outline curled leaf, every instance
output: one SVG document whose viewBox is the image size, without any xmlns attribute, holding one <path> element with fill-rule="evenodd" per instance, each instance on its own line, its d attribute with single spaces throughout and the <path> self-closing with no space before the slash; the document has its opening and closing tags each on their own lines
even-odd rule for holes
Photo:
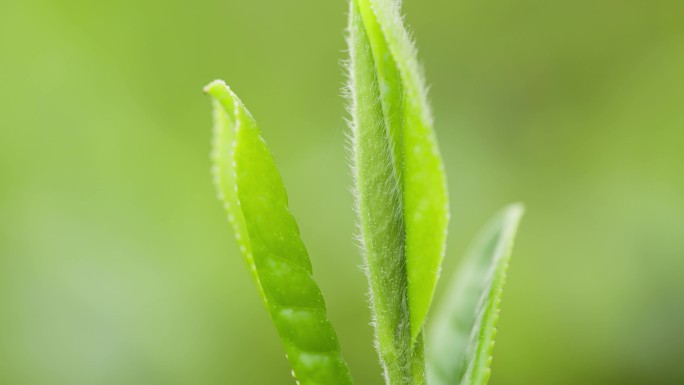
<svg viewBox="0 0 684 385">
<path fill-rule="evenodd" d="M 427 102 L 426 89 L 417 63 L 416 52 L 400 17 L 400 2 L 395 0 L 350 0 L 349 43 L 350 57 L 348 70 L 352 121 L 352 144 L 356 199 L 363 250 L 367 267 L 378 350 L 389 384 L 424 383 L 422 329 L 433 295 L 444 253 L 448 215 L 446 180 L 432 125 L 431 113 Z"/>
<path fill-rule="evenodd" d="M 237 96 L 221 81 L 214 81 L 204 89 L 213 98 L 214 114 L 214 133 L 212 157 L 214 177 L 219 197 L 223 201 L 243 256 L 264 303 L 283 343 L 295 377 L 299 384 L 314 385 L 340 384 L 349 385 L 353 383 L 348 368 L 341 355 L 337 335 L 328 319 L 322 294 L 312 275 L 312 268 L 296 222 L 289 210 L 287 194 L 272 157 L 253 118 Z"/>
<path fill-rule="evenodd" d="M 434 133 L 432 115 L 427 98 L 427 90 L 418 61 L 416 49 L 403 23 L 400 11 L 401 2 L 396 0 L 357 0 L 360 8 L 364 26 L 369 36 L 375 64 L 386 126 L 392 145 L 397 177 L 403 193 L 403 213 L 406 238 L 405 242 L 411 334 L 414 340 L 421 333 L 434 293 L 445 251 L 448 217 L 448 199 L 444 169 Z"/>
</svg>

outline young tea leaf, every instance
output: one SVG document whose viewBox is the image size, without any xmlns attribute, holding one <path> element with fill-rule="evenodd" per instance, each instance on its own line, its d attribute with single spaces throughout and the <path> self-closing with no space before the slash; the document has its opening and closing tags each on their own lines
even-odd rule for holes
<svg viewBox="0 0 684 385">
<path fill-rule="evenodd" d="M 412 338 L 417 338 L 423 327 L 434 293 L 444 253 L 449 212 L 445 173 L 433 128 L 432 116 L 427 98 L 427 90 L 417 58 L 416 48 L 403 24 L 400 10 L 401 0 L 357 0 L 361 11 L 363 22 L 370 39 L 385 117 L 393 143 L 401 143 L 394 146 L 395 164 L 399 165 L 397 174 L 403 191 L 403 212 L 406 237 L 405 249 L 408 280 L 408 295 Z"/>
<path fill-rule="evenodd" d="M 524 209 L 520 204 L 514 204 L 503 210 L 487 225 L 470 251 L 450 285 L 445 298 L 441 303 L 429 332 L 429 377 L 431 385 L 486 385 L 490 374 L 491 356 L 506 273 L 517 228 Z"/>
<path fill-rule="evenodd" d="M 398 184 L 391 147 L 383 122 L 382 106 L 378 102 L 380 95 L 367 36 L 364 31 L 356 6 L 353 2 L 350 17 L 350 48 L 351 59 L 350 78 L 353 95 L 352 117 L 354 170 L 357 209 L 367 272 L 369 279 L 376 340 L 376 345 L 388 384 L 412 384 L 407 380 L 412 378 L 410 330 L 409 326 L 406 271 L 404 248 L 405 235 L 401 208 L 402 202 L 401 190 Z"/>
<path fill-rule="evenodd" d="M 400 17 L 399 0 L 350 0 L 349 43 L 350 56 L 349 67 L 352 125 L 352 145 L 357 209 L 370 286 L 377 346 L 388 384 L 425 384 L 422 333 L 424 321 L 432 299 L 444 252 L 448 215 L 446 181 L 432 126 L 432 121 L 425 89 L 413 46 Z"/>
<path fill-rule="evenodd" d="M 214 81 L 204 89 L 213 99 L 214 112 L 213 173 L 220 199 L 224 202 L 240 248 L 264 303 L 284 344 L 293 374 L 299 384 L 316 385 L 340 384 L 349 385 L 353 383 L 347 366 L 342 358 L 336 333 L 328 319 L 322 294 L 312 276 L 311 264 L 296 223 L 288 207 L 288 199 L 283 183 L 270 153 L 253 118 L 237 96 L 221 81 Z"/>
</svg>

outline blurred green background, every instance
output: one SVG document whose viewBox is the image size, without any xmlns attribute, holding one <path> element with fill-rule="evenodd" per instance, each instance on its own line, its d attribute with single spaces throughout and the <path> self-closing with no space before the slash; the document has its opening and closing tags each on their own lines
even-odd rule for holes
<svg viewBox="0 0 684 385">
<path fill-rule="evenodd" d="M 227 0 L 169 1 L 1 0 L 0 9 L 0 385 L 101 385 L 292 384 L 284 353 L 238 253 L 209 176 L 210 105 L 200 88 L 214 78 L 223 78 L 238 92 L 260 123 L 282 173 L 345 354 L 359 385 L 382 383 L 372 346 L 361 258 L 353 242 L 354 220 L 345 145 L 345 112 L 342 94 L 346 0 Z M 684 384 L 684 21 L 684 2 L 673 0 L 514 0 L 406 0 L 404 10 L 417 38 L 431 88 L 438 134 L 449 178 L 453 217 L 443 278 L 447 278 L 480 226 L 500 207 L 514 200 L 528 205 L 508 279 L 493 366 L 492 385 L 567 384 Z"/>
</svg>

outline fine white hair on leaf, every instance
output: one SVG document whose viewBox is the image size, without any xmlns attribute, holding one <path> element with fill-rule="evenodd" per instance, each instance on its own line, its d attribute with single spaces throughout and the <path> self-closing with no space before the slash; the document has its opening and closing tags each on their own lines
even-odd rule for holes
<svg viewBox="0 0 684 385">
<path fill-rule="evenodd" d="M 447 212 L 446 183 L 433 129 L 431 112 L 427 103 L 427 90 L 411 35 L 404 26 L 400 10 L 401 2 L 394 0 L 350 0 L 349 22 L 347 33 L 349 60 L 344 63 L 347 73 L 347 82 L 342 92 L 348 100 L 349 125 L 348 148 L 354 185 L 353 194 L 358 221 L 357 226 L 358 236 L 369 282 L 371 306 L 375 326 L 376 344 L 388 384 L 425 384 L 422 336 L 423 326 L 434 290 L 445 245 Z"/>
</svg>

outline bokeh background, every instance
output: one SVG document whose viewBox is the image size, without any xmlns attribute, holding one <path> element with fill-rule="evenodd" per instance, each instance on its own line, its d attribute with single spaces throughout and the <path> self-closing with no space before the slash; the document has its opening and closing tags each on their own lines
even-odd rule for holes
<svg viewBox="0 0 684 385">
<path fill-rule="evenodd" d="M 346 0 L 223 0 L 171 1 L 1 0 L 0 5 L 0 385 L 160 385 L 291 384 L 288 366 L 276 335 L 248 277 L 212 185 L 209 172 L 210 105 L 200 88 L 214 78 L 224 78 L 241 96 L 260 123 L 282 173 L 345 354 L 358 384 L 381 384 L 380 372 L 373 350 L 360 256 L 353 242 L 354 220 L 345 145 L 345 112 L 342 94 Z M 416 36 L 431 88 L 438 134 L 449 177 L 452 211 L 448 252 L 441 288 L 479 227 L 506 202 L 523 201 L 527 206 L 508 279 L 493 366 L 492 385 L 569 384 L 684 384 L 684 2 L 673 0 L 630 1 L 606 0 L 405 0 L 406 18 Z"/>
</svg>

